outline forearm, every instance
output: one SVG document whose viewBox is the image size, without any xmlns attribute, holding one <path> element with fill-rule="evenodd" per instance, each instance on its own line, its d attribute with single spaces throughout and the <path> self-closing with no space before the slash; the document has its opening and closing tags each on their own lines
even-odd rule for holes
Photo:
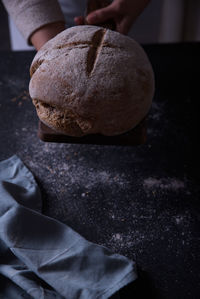
<svg viewBox="0 0 200 299">
<path fill-rule="evenodd" d="M 53 23 L 45 25 L 37 30 L 30 36 L 30 40 L 34 47 L 38 50 L 49 40 L 54 37 L 65 29 L 65 23 L 63 22 L 56 22 L 54 23 Z"/>
</svg>

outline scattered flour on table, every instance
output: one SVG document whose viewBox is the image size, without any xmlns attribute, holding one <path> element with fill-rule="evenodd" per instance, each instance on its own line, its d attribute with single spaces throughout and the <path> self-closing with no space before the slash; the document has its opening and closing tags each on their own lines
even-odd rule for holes
<svg viewBox="0 0 200 299">
<path fill-rule="evenodd" d="M 156 121 L 160 120 L 161 116 L 162 117 L 164 109 L 164 103 L 158 103 L 160 104 L 153 102 L 152 104 L 151 111 L 149 115 L 149 119 L 150 118 Z"/>
<path fill-rule="evenodd" d="M 104 170 L 104 171 L 99 170 L 91 168 L 86 168 L 80 164 L 77 172 L 77 166 L 72 164 L 70 168 L 69 167 L 68 180 L 69 180 L 67 184 L 78 184 L 83 186 L 88 190 L 89 190 L 95 186 L 100 185 L 108 186 L 112 186 L 114 184 L 119 186 L 123 188 L 123 187 L 127 186 L 128 181 L 127 180 L 123 173 L 120 175 L 117 173 Z"/>
<path fill-rule="evenodd" d="M 157 188 L 160 189 L 165 190 L 178 191 L 178 190 L 186 188 L 186 186 L 185 182 L 181 180 L 176 178 L 172 178 L 168 177 L 169 178 L 162 178 L 158 179 L 156 178 L 150 177 L 146 179 L 145 179 L 143 183 L 143 187 L 148 190 L 149 189 Z"/>
<path fill-rule="evenodd" d="M 175 217 L 175 222 L 177 225 L 181 224 L 184 220 L 184 216 L 183 215 L 179 215 Z"/>
<path fill-rule="evenodd" d="M 144 233 L 140 233 L 142 232 L 137 230 L 135 231 L 130 231 L 126 233 L 128 234 L 120 233 L 114 233 L 108 241 L 108 243 L 118 247 L 121 248 L 125 247 L 124 246 L 128 247 L 132 247 L 141 243 L 146 239 L 146 241 L 152 240 L 152 236 L 147 237 Z"/>
<path fill-rule="evenodd" d="M 115 241 L 123 241 L 123 236 L 121 234 L 117 233 L 115 234 L 113 234 L 112 239 Z"/>
<path fill-rule="evenodd" d="M 85 192 L 81 194 L 83 198 L 86 192 L 99 186 L 112 188 L 114 186 L 124 190 L 124 188 L 128 187 L 130 183 L 130 178 L 123 171 L 121 172 L 115 169 L 100 169 L 100 167 L 96 167 L 96 164 L 87 165 L 87 160 L 80 151 L 79 147 L 65 144 L 42 143 L 36 141 L 36 143 L 32 142 L 32 150 L 34 153 L 34 158 L 26 156 L 26 154 L 31 155 L 30 149 L 23 149 L 24 153 L 24 159 L 35 174 L 44 181 L 49 181 L 50 177 L 52 182 L 55 180 L 57 181 L 57 189 L 69 187 L 73 185 L 85 189 Z M 34 140 L 33 136 L 28 136 L 33 140 Z"/>
</svg>

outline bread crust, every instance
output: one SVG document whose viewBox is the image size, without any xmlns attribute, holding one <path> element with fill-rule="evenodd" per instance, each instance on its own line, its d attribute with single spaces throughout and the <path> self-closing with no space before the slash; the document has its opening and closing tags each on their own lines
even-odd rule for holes
<svg viewBox="0 0 200 299">
<path fill-rule="evenodd" d="M 152 68 L 147 56 L 141 46 L 132 39 L 119 33 L 101 27 L 84 25 L 73 27 L 64 31 L 48 42 L 38 51 L 31 65 L 30 71 L 31 77 L 29 87 L 30 95 L 36 108 L 39 118 L 47 125 L 57 131 L 72 136 L 81 136 L 89 134 L 98 133 L 109 136 L 123 133 L 135 127 L 145 116 L 148 112 L 150 108 L 154 91 L 154 77 Z"/>
</svg>

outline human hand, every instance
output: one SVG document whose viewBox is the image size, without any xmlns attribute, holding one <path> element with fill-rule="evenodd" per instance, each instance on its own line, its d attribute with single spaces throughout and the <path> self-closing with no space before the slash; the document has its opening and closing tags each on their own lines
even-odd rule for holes
<svg viewBox="0 0 200 299">
<path fill-rule="evenodd" d="M 96 10 L 90 13 L 86 18 L 87 23 L 91 25 L 98 25 L 99 23 L 103 23 L 110 19 L 113 19 L 116 25 L 116 31 L 117 31 L 123 34 L 127 34 L 131 26 L 138 16 L 139 16 L 150 1 L 151 0 L 114 0 L 111 4 L 104 8 Z M 76 25 L 83 25 L 84 23 L 84 18 L 81 16 L 74 18 Z"/>
</svg>

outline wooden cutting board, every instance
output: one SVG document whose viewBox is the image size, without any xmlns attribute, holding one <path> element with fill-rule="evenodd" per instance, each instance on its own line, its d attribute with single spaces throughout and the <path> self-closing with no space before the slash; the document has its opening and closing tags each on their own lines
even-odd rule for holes
<svg viewBox="0 0 200 299">
<path fill-rule="evenodd" d="M 104 136 L 100 134 L 91 134 L 86 136 L 80 137 L 74 137 L 66 135 L 59 133 L 48 127 L 43 123 L 39 120 L 38 132 L 38 136 L 42 141 L 49 142 L 65 143 L 86 144 L 112 145 L 131 146 L 140 145 L 145 143 L 147 138 L 147 117 L 141 121 L 135 128 L 126 133 L 115 136 Z M 86 15 L 95 10 L 109 5 L 110 1 L 108 0 L 89 0 L 88 2 Z M 115 30 L 115 24 L 113 20 L 108 20 L 107 22 L 98 25 L 108 29 Z"/>
</svg>

